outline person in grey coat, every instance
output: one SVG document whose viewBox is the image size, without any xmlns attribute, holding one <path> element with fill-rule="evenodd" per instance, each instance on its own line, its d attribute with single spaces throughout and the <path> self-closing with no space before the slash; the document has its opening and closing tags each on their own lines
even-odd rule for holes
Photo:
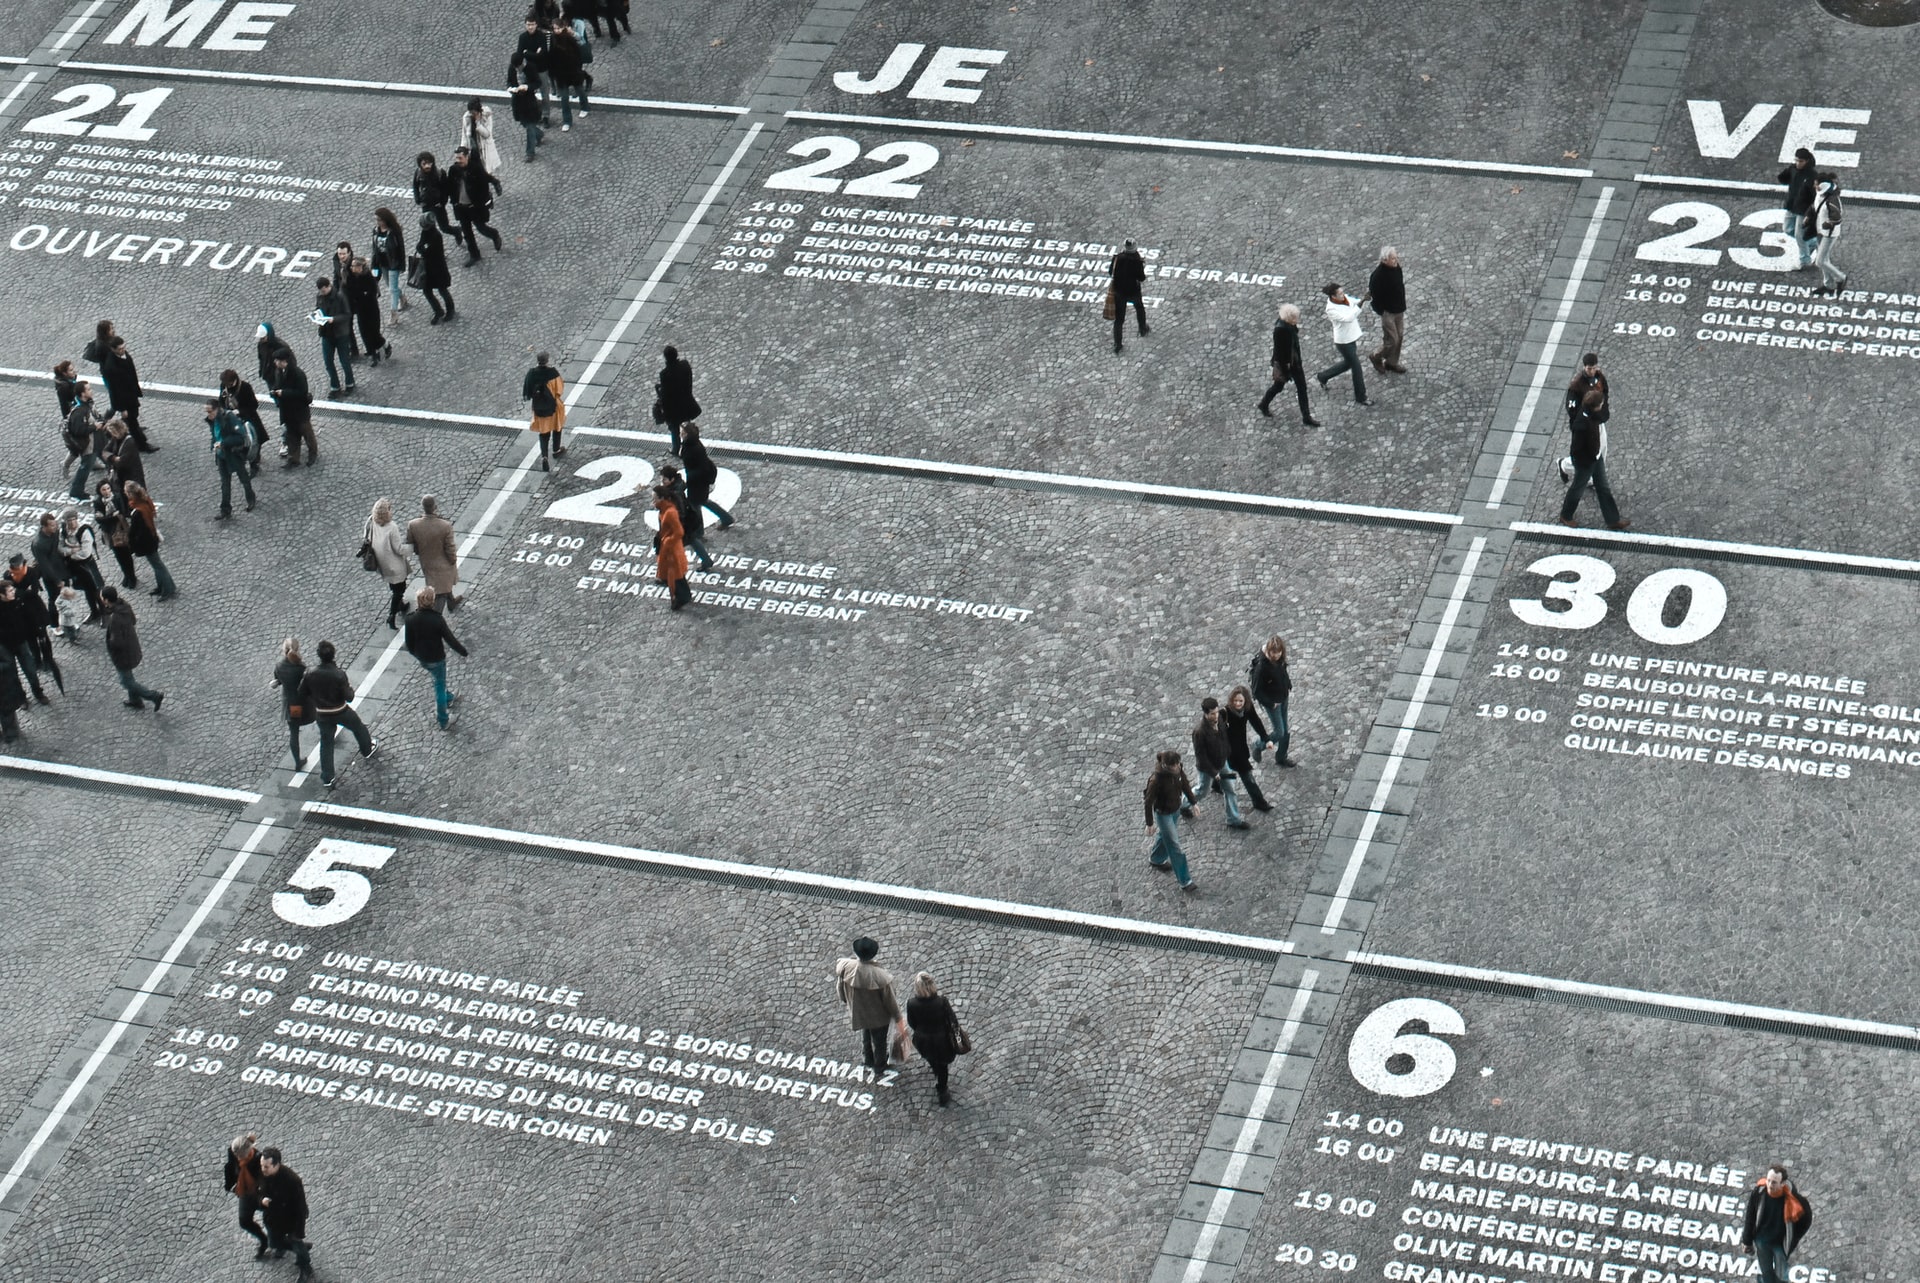
<svg viewBox="0 0 1920 1283">
<path fill-rule="evenodd" d="M 142 710 L 149 699 L 156 714 L 161 709 L 164 693 L 145 686 L 134 675 L 144 658 L 136 627 L 137 620 L 131 605 L 120 598 L 117 589 L 109 585 L 100 591 L 108 612 L 107 619 L 106 648 L 119 680 L 128 695 L 126 706 Z"/>
<path fill-rule="evenodd" d="M 853 942 L 855 957 L 838 959 L 835 968 L 838 996 L 848 1010 L 851 1026 L 862 1033 L 864 1063 L 876 1076 L 885 1071 L 889 1064 L 888 1031 L 896 1028 L 905 1035 L 904 1017 L 894 992 L 894 980 L 890 973 L 874 964 L 880 946 L 873 939 L 863 936 Z"/>
</svg>

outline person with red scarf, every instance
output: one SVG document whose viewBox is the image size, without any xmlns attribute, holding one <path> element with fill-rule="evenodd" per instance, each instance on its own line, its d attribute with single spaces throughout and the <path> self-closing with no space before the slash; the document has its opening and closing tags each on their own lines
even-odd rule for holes
<svg viewBox="0 0 1920 1283">
<path fill-rule="evenodd" d="M 1811 1227 L 1813 1217 L 1810 1200 L 1793 1188 L 1785 1165 L 1776 1163 L 1769 1166 L 1764 1176 L 1754 1187 L 1747 1202 L 1741 1244 L 1756 1255 L 1760 1283 L 1788 1283 L 1790 1256 Z"/>
</svg>

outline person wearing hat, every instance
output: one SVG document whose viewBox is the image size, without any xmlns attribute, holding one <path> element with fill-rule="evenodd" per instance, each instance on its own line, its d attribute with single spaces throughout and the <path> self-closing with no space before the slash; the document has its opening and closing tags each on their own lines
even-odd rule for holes
<svg viewBox="0 0 1920 1283">
<path fill-rule="evenodd" d="M 835 966 L 838 996 L 848 1009 L 851 1027 L 861 1032 L 864 1064 L 877 1076 L 887 1068 L 889 1060 L 888 1031 L 895 1028 L 905 1035 L 905 1019 L 894 992 L 894 980 L 890 973 L 874 964 L 879 948 L 877 941 L 863 936 L 853 942 L 854 957 L 839 958 Z"/>
</svg>

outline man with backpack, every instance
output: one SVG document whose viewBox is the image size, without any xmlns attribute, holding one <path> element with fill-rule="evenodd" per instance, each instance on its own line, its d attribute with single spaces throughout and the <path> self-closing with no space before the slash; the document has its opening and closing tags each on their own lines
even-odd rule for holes
<svg viewBox="0 0 1920 1283">
<path fill-rule="evenodd" d="M 205 403 L 206 417 L 210 434 L 210 444 L 219 473 L 221 486 L 221 508 L 215 520 L 231 520 L 231 492 L 233 479 L 237 474 L 245 496 L 247 512 L 255 509 L 256 497 L 251 482 L 250 468 L 255 442 L 247 424 L 239 415 L 223 407 L 219 400 L 212 399 Z"/>
<path fill-rule="evenodd" d="M 1802 224 L 1802 238 L 1808 241 L 1819 240 L 1814 258 L 1823 282 L 1811 292 L 1816 296 L 1827 295 L 1837 298 L 1844 294 L 1848 277 L 1833 260 L 1833 246 L 1841 229 L 1842 209 L 1836 174 L 1829 172 L 1819 173 L 1816 194 Z"/>
</svg>

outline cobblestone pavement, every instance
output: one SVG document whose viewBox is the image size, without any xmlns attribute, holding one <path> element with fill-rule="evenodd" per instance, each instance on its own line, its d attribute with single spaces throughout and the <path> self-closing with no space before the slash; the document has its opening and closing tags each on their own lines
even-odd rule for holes
<svg viewBox="0 0 1920 1283">
<path fill-rule="evenodd" d="M 130 593 L 162 714 L 123 709 L 98 629 L 54 644 L 66 680 L 0 757 L 0 1280 L 262 1278 L 212 1166 L 235 1131 L 256 1130 L 306 1178 L 319 1278 L 846 1278 L 864 1270 L 969 1280 L 1729 1283 L 1752 1276 L 1737 1239 L 1748 1187 L 1779 1160 L 1819 1209 L 1792 1283 L 1876 1283 L 1912 1272 L 1895 1195 L 1919 1042 L 1899 864 L 1920 716 L 1905 670 L 1920 557 L 1907 530 L 1920 287 L 1899 251 L 1920 202 L 1908 87 L 1914 24 L 1866 27 L 1810 0 L 1305 6 L 752 0 L 650 7 L 621 46 L 595 42 L 596 107 L 525 163 L 502 89 L 521 6 L 415 6 L 371 21 L 334 5 L 88 0 L 16 6 L 0 49 L 0 541 L 23 550 L 40 512 L 65 505 L 49 370 L 111 316 L 139 361 L 173 602 Z M 348 403 L 318 405 L 319 468 L 262 471 L 257 509 L 220 524 L 199 397 L 272 321 L 324 391 L 311 284 L 338 239 L 365 250 L 378 205 L 413 227 L 412 156 L 450 153 L 467 96 L 497 113 L 504 251 L 452 271 L 460 320 L 430 328 L 416 296 Z M 1198 888 L 1148 868 L 1138 792 L 1153 750 L 1189 744 L 1199 699 L 1226 695 L 1270 633 L 1291 643 L 1293 769 L 1256 768 L 1274 808 L 1234 831 L 1211 795 L 1179 830 Z M 354 553 L 376 497 L 410 520 L 429 491 L 454 522 L 462 566 L 450 731 Z M 1361 288 L 1386 244 L 1407 264 L 1407 374 L 1364 368 L 1371 409 L 1344 382 L 1259 416 L 1275 310 L 1296 303 L 1310 371 L 1334 359 L 1319 286 Z M 652 386 L 665 343 L 690 357 L 727 509 L 683 613 L 654 581 L 650 487 L 668 459 Z M 932 972 L 975 1042 L 942 1109 L 921 1061 L 869 1076 L 832 985 L 832 964 L 865 932 L 900 985 Z M 312 754 L 293 762 L 268 674 L 283 636 L 337 642 L 381 751 L 322 789 Z M 1588 350 L 1609 374 L 1608 472 L 1631 529 L 1559 526 L 1562 389 Z M 1780 224 L 1779 156 L 1803 144 L 1842 177 L 1844 298 L 1820 297 Z M 568 454 L 541 467 L 520 377 L 544 349 L 568 383 Z M 1106 264 L 1124 236 L 1144 250 L 1149 333 L 1111 351 Z"/>
</svg>

